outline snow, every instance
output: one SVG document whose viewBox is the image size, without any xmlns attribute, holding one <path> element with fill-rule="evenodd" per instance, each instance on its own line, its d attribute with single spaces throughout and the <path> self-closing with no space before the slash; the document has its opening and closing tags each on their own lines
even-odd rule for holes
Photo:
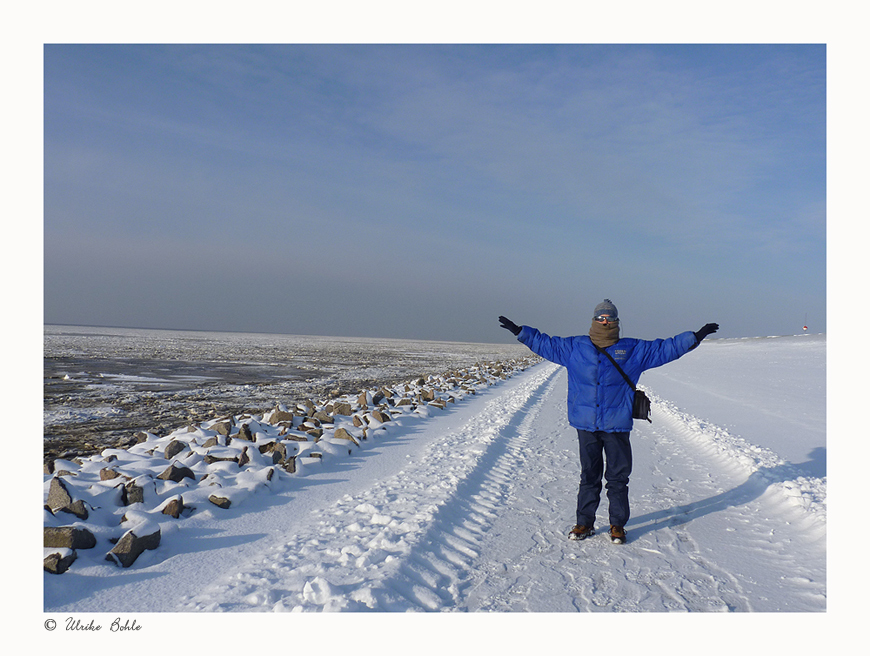
<svg viewBox="0 0 870 656">
<path fill-rule="evenodd" d="M 632 437 L 635 464 L 630 486 L 632 510 L 627 545 L 612 545 L 606 535 L 606 494 L 598 510 L 597 535 L 578 543 L 565 537 L 573 523 L 579 468 L 575 433 L 566 422 L 566 371 L 546 361 L 460 395 L 444 409 L 424 404 L 385 423 L 369 423 L 366 436 L 346 418 L 336 419 L 359 443 L 326 436 L 319 442 L 295 442 L 297 473 L 287 473 L 253 447 L 251 463 L 242 469 L 234 462 L 205 463 L 202 442 L 214 433 L 207 427 L 185 428 L 125 450 L 113 449 L 83 463 L 56 463 L 80 475 L 64 477 L 75 497 L 90 499 L 97 523 L 46 512 L 45 524 L 87 526 L 97 534 L 98 548 L 82 551 L 66 574 L 43 574 L 45 613 L 62 616 L 133 618 L 162 626 L 179 611 L 193 627 L 204 616 L 212 627 L 265 627 L 261 624 L 237 624 L 240 615 L 322 612 L 331 617 L 348 617 L 356 631 L 370 611 L 455 611 L 478 618 L 495 611 L 500 618 L 492 644 L 528 645 L 543 648 L 561 632 L 560 649 L 585 635 L 563 619 L 568 612 L 749 614 L 777 624 L 770 612 L 788 611 L 809 631 L 827 609 L 826 488 L 826 341 L 823 335 L 749 339 L 710 339 L 678 361 L 644 374 L 639 384 L 651 395 L 653 424 L 636 422 Z M 128 517 L 125 526 L 147 522 L 161 527 L 162 543 L 125 569 L 104 560 L 121 514 L 112 482 L 94 483 L 94 476 L 107 465 L 149 482 L 144 503 Z M 168 467 L 162 451 L 172 439 L 196 440 L 179 462 L 216 483 L 155 481 L 144 475 Z M 276 430 L 266 416 L 249 418 L 258 445 L 274 438 Z M 180 494 L 192 508 L 176 520 L 159 512 L 168 499 Z M 313 645 L 348 639 L 329 632 L 333 624 L 280 624 L 281 628 L 315 626 L 326 632 Z M 593 625 L 594 649 L 608 648 L 607 625 Z M 465 647 L 491 644 L 465 633 L 451 640 Z M 206 498 L 217 489 L 233 503 L 221 510 Z M 361 632 L 376 640 L 385 626 L 372 619 Z M 410 620 L 388 630 L 402 636 L 422 625 Z M 238 456 L 239 439 L 222 448 Z M 778 646 L 798 635 L 778 633 Z M 668 651 L 681 649 L 678 630 Z M 530 611 L 543 625 L 528 625 Z M 663 630 L 645 625 L 651 638 Z"/>
</svg>

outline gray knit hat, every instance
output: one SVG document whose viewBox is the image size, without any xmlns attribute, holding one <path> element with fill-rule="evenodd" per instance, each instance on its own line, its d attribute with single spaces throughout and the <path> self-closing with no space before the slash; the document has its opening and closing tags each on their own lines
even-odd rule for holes
<svg viewBox="0 0 870 656">
<path fill-rule="evenodd" d="M 593 317 L 596 317 L 602 314 L 607 314 L 614 319 L 618 319 L 618 311 L 616 307 L 610 299 L 604 299 L 604 301 L 596 306 L 594 312 Z"/>
</svg>

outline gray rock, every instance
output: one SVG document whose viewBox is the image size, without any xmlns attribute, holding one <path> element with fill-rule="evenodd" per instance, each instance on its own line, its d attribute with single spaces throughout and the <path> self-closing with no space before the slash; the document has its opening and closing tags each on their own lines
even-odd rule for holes
<svg viewBox="0 0 870 656">
<path fill-rule="evenodd" d="M 173 463 L 156 478 L 163 480 L 169 480 L 175 482 L 180 482 L 185 478 L 190 478 L 195 480 L 195 476 L 192 470 L 186 467 L 181 467 L 177 466 Z"/>
<path fill-rule="evenodd" d="M 83 501 L 79 500 L 74 501 L 68 489 L 59 477 L 54 477 L 51 482 L 47 501 L 45 505 L 55 514 L 60 511 L 70 513 L 83 520 L 88 519 L 88 511 Z"/>
<path fill-rule="evenodd" d="M 155 532 L 142 536 L 137 535 L 134 528 L 126 532 L 111 551 L 107 555 L 105 559 L 125 568 L 129 567 L 146 549 L 151 550 L 156 549 L 160 543 L 161 534 L 159 528 Z"/>
<path fill-rule="evenodd" d="M 113 480 L 114 479 L 122 476 L 119 472 L 113 469 L 107 468 L 102 468 L 99 473 L 101 481 Z"/>
<path fill-rule="evenodd" d="M 231 456 L 215 456 L 210 454 L 206 454 L 203 459 L 206 464 L 212 464 L 216 462 L 239 462 L 239 458 Z"/>
<path fill-rule="evenodd" d="M 292 422 L 294 415 L 290 412 L 280 410 L 276 409 L 272 414 L 270 418 L 270 423 L 275 424 L 279 422 Z"/>
<path fill-rule="evenodd" d="M 334 404 L 333 409 L 333 414 L 345 416 L 350 416 L 353 412 L 352 404 L 339 402 Z"/>
<path fill-rule="evenodd" d="M 83 500 L 76 500 L 67 507 L 60 510 L 74 515 L 80 519 L 87 520 L 89 515 L 86 505 Z"/>
<path fill-rule="evenodd" d="M 359 447 L 359 443 L 356 438 L 345 429 L 343 428 L 338 428 L 334 433 L 333 437 L 337 439 L 341 439 L 350 441 Z"/>
<path fill-rule="evenodd" d="M 287 451 L 286 447 L 282 444 L 278 444 L 272 452 L 272 465 L 282 464 L 286 461 L 287 457 Z"/>
<path fill-rule="evenodd" d="M 144 503 L 144 488 L 138 485 L 135 481 L 131 481 L 124 486 L 124 490 L 122 496 L 122 501 L 125 506 L 137 503 Z"/>
<path fill-rule="evenodd" d="M 48 497 L 46 504 L 53 512 L 58 511 L 68 506 L 72 503 L 73 499 L 66 486 L 60 478 L 54 477 L 51 482 Z"/>
<path fill-rule="evenodd" d="M 320 423 L 333 424 L 335 419 L 327 413 L 323 411 L 319 411 L 314 414 L 313 418 L 317 419 Z"/>
<path fill-rule="evenodd" d="M 263 454 L 271 453 L 276 447 L 280 443 L 276 441 L 271 441 L 259 445 L 257 448 L 260 453 Z"/>
<path fill-rule="evenodd" d="M 231 505 L 231 501 L 225 497 L 221 497 L 217 495 L 210 495 L 208 499 L 212 503 L 220 508 L 224 509 L 228 509 Z"/>
<path fill-rule="evenodd" d="M 63 527 L 44 527 L 44 547 L 49 548 L 90 549 L 96 546 L 96 537 L 87 529 L 70 526 Z"/>
<path fill-rule="evenodd" d="M 164 457 L 168 460 L 170 460 L 183 451 L 189 448 L 189 447 L 186 443 L 179 440 L 174 440 L 169 443 L 164 451 Z"/>
<path fill-rule="evenodd" d="M 73 562 L 77 559 L 77 555 L 75 551 L 70 552 L 72 553 L 63 556 L 59 553 L 54 553 L 50 554 L 44 558 L 44 571 L 54 574 L 61 574 L 67 571 Z"/>
<path fill-rule="evenodd" d="M 162 509 L 162 514 L 168 515 L 177 519 L 184 510 L 186 508 L 183 502 L 183 498 L 181 495 L 177 495 L 170 500 Z"/>
<path fill-rule="evenodd" d="M 229 421 L 223 421 L 218 423 L 211 426 L 211 430 L 213 430 L 221 435 L 227 436 L 231 433 L 232 423 Z"/>
<path fill-rule="evenodd" d="M 260 453 L 265 454 L 271 453 L 272 457 L 272 464 L 280 464 L 284 462 L 287 456 L 287 450 L 285 445 L 279 442 L 271 442 L 261 446 L 259 448 Z"/>
<path fill-rule="evenodd" d="M 392 420 L 388 413 L 380 410 L 376 410 L 371 413 L 371 415 L 374 419 L 381 423 L 385 423 Z"/>
</svg>

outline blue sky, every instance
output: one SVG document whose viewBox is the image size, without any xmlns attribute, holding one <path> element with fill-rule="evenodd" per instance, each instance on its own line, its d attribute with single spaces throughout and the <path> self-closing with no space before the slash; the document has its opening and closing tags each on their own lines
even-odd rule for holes
<svg viewBox="0 0 870 656">
<path fill-rule="evenodd" d="M 811 332 L 826 332 L 826 50 L 824 45 L 311 45 L 307 46 L 47 45 L 44 50 L 44 321 L 55 323 L 495 342 L 513 339 L 497 325 L 498 314 L 558 335 L 587 333 L 594 305 L 607 296 L 619 307 L 624 336 L 666 337 L 716 320 L 724 337 L 799 333 L 806 317 Z"/>
</svg>

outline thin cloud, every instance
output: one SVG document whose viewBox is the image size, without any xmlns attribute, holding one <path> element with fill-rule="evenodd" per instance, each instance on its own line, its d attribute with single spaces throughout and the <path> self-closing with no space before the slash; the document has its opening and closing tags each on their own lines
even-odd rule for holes
<svg viewBox="0 0 870 656">
<path fill-rule="evenodd" d="M 395 333 L 410 337 L 425 324 L 433 339 L 450 321 L 432 316 L 437 293 L 424 272 L 451 270 L 450 284 L 468 281 L 463 299 L 488 297 L 502 283 L 529 297 L 544 285 L 560 295 L 609 279 L 628 295 L 634 280 L 693 280 L 705 264 L 726 272 L 711 295 L 736 306 L 747 283 L 750 258 L 766 257 L 766 265 L 802 284 L 790 255 L 823 253 L 825 225 L 825 49 L 779 46 L 50 46 L 46 48 L 46 249 L 57 260 L 46 268 L 46 319 L 63 321 L 50 290 L 62 284 L 64 260 L 77 263 L 76 276 L 94 276 L 81 249 L 91 235 L 107 235 L 158 259 L 161 244 L 177 243 L 189 251 L 262 252 L 267 276 L 237 265 L 238 287 L 265 285 L 282 270 L 271 265 L 283 255 L 299 281 L 316 286 L 320 253 L 320 290 L 338 294 L 340 278 L 385 279 L 404 266 L 403 291 L 418 284 L 419 298 L 404 292 L 408 317 Z M 107 274 L 129 291 L 163 283 L 145 269 L 141 277 Z M 81 306 L 99 305 L 103 317 L 112 308 L 72 286 Z M 222 298 L 205 276 L 195 278 L 208 298 Z M 333 334 L 353 334 L 360 320 L 330 327 Z M 165 323 L 187 311 L 166 303 Z M 289 309 L 277 321 L 296 329 Z M 691 287 L 698 301 L 711 293 Z M 825 274 L 811 256 L 813 273 Z"/>
</svg>

